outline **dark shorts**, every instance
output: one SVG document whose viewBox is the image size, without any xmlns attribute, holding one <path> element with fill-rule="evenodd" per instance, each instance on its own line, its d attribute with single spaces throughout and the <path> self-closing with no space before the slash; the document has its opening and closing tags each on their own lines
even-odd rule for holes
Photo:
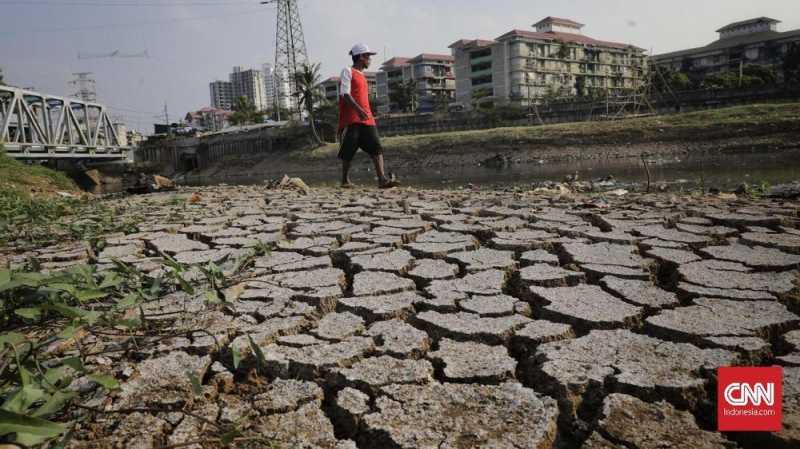
<svg viewBox="0 0 800 449">
<path fill-rule="evenodd" d="M 377 126 L 372 126 L 360 124 L 351 124 L 342 130 L 340 149 L 338 155 L 339 158 L 346 161 L 351 161 L 359 148 L 360 148 L 371 156 L 376 156 L 384 153 L 377 130 Z"/>
</svg>

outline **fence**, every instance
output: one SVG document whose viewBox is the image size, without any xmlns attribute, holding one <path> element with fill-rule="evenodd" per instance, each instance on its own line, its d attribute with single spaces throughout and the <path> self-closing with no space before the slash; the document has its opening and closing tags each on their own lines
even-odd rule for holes
<svg viewBox="0 0 800 449">
<path fill-rule="evenodd" d="M 500 127 L 572 122 L 620 118 L 639 113 L 652 113 L 661 114 L 784 99 L 800 99 L 800 89 L 788 89 L 780 87 L 763 87 L 748 89 L 707 90 L 687 91 L 655 95 L 646 99 L 640 98 L 634 103 L 631 98 L 601 99 L 560 102 L 539 106 L 535 109 L 521 108 L 515 109 L 505 107 L 502 111 L 484 112 L 456 112 L 445 114 L 421 114 L 398 117 L 389 117 L 378 120 L 382 136 L 394 136 L 484 129 Z"/>
<path fill-rule="evenodd" d="M 164 170 L 175 172 L 186 172 L 191 170 L 207 168 L 215 162 L 222 160 L 254 158 L 278 151 L 286 151 L 303 146 L 308 142 L 308 128 L 290 127 L 292 128 L 262 128 L 232 133 L 219 133 L 207 136 L 195 137 L 150 139 L 141 146 L 137 153 L 136 161 L 158 165 Z"/>
</svg>

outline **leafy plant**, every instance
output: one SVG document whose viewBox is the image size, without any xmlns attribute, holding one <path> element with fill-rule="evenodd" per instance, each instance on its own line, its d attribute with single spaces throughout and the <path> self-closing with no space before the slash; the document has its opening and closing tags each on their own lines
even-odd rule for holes
<svg viewBox="0 0 800 449">
<path fill-rule="evenodd" d="M 395 83 L 390 87 L 389 98 L 391 102 L 395 104 L 398 108 L 404 112 L 412 112 L 416 111 L 418 98 L 417 96 L 416 83 L 413 79 L 408 81 Z"/>
<path fill-rule="evenodd" d="M 295 82 L 297 86 L 298 92 L 297 91 L 299 105 L 304 108 L 308 115 L 309 126 L 315 143 L 320 144 L 321 142 L 316 129 L 314 114 L 314 107 L 322 96 L 318 89 L 320 81 L 320 63 L 314 63 L 312 64 L 303 64 L 295 75 Z"/>
<path fill-rule="evenodd" d="M 231 124 L 236 125 L 244 125 L 257 123 L 261 122 L 264 113 L 257 110 L 254 104 L 246 97 L 242 96 L 237 98 L 233 106 L 234 113 L 230 117 Z"/>
<path fill-rule="evenodd" d="M 40 444 L 60 435 L 67 430 L 65 425 L 49 421 L 55 417 L 76 397 L 76 393 L 68 388 L 74 379 L 84 376 L 110 391 L 120 386 L 114 378 L 101 373 L 90 373 L 85 366 L 85 356 L 78 343 L 81 338 L 102 326 L 119 326 L 129 329 L 136 329 L 140 323 L 124 319 L 126 312 L 161 293 L 152 289 L 151 280 L 137 274 L 115 270 L 99 273 L 92 266 L 78 266 L 66 271 L 51 274 L 39 273 L 19 273 L 0 270 L 0 327 L 5 330 L 0 336 L 0 435 L 26 446 Z M 65 355 L 55 347 L 79 347 L 78 352 Z"/>
<path fill-rule="evenodd" d="M 784 84 L 795 87 L 800 86 L 800 43 L 796 42 L 788 44 L 786 55 L 784 55 L 782 67 L 784 78 Z"/>
</svg>

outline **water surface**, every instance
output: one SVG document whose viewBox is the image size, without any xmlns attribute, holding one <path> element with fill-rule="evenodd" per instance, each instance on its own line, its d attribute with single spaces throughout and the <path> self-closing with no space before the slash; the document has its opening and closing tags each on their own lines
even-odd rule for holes
<svg viewBox="0 0 800 449">
<path fill-rule="evenodd" d="M 647 175 L 641 160 L 634 158 L 585 160 L 563 162 L 514 164 L 500 169 L 482 166 L 467 166 L 440 168 L 404 168 L 393 170 L 390 165 L 387 171 L 394 171 L 405 186 L 429 188 L 457 188 L 470 184 L 478 186 L 528 186 L 547 181 L 562 181 L 567 176 L 577 174 L 580 181 L 599 180 L 612 176 L 616 182 L 612 188 L 647 183 Z M 763 183 L 774 185 L 800 179 L 800 148 L 767 153 L 743 152 L 732 154 L 700 155 L 684 155 L 669 157 L 655 157 L 647 159 L 652 184 L 669 184 L 676 188 L 694 189 L 698 187 L 726 189 L 731 190 L 743 183 L 759 185 Z M 336 185 L 340 178 L 339 166 L 330 170 L 288 174 L 298 176 L 311 186 Z M 276 177 L 272 176 L 249 176 L 207 179 L 189 179 L 187 185 L 211 185 L 219 183 L 242 184 L 255 184 Z M 370 185 L 376 182 L 371 165 L 363 162 L 355 162 L 351 175 L 354 182 L 361 185 Z"/>
</svg>

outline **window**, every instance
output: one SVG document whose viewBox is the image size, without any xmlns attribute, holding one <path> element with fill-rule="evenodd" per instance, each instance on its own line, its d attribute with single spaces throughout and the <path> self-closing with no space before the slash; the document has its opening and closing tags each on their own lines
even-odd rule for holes
<svg viewBox="0 0 800 449">
<path fill-rule="evenodd" d="M 491 48 L 485 48 L 487 49 L 477 51 L 470 53 L 470 59 L 475 59 L 480 58 L 491 55 Z"/>
<path fill-rule="evenodd" d="M 471 85 L 473 86 L 485 84 L 492 83 L 492 75 L 490 74 L 488 75 L 482 76 L 475 78 L 474 77 L 471 81 Z"/>
<path fill-rule="evenodd" d="M 477 72 L 491 68 L 492 64 L 490 61 L 486 61 L 488 62 L 479 63 L 479 64 L 472 65 L 471 70 L 473 72 Z"/>
</svg>

